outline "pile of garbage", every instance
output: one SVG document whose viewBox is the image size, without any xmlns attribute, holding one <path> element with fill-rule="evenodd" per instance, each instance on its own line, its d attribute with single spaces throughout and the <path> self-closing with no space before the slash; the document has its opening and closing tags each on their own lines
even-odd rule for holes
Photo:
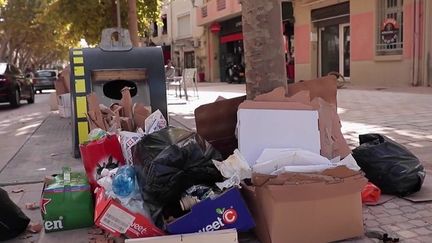
<svg viewBox="0 0 432 243">
<path fill-rule="evenodd" d="M 218 242 L 238 242 L 237 232 L 247 232 L 253 230 L 262 243 L 299 242 L 325 242 L 342 240 L 364 235 L 362 202 L 378 201 L 381 192 L 405 195 L 420 190 L 424 175 L 424 169 L 414 155 L 396 146 L 387 151 L 388 145 L 372 153 L 371 149 L 383 142 L 395 144 L 378 136 L 361 137 L 361 146 L 352 152 L 343 137 L 336 105 L 336 81 L 328 77 L 324 82 L 320 80 L 305 81 L 289 88 L 293 93 L 286 95 L 283 87 L 259 96 L 255 100 L 223 99 L 196 109 L 197 132 L 169 126 L 166 120 L 158 110 L 150 115 L 150 109 L 139 105 L 131 106 L 127 88 L 122 90 L 123 97 L 120 103 L 109 108 L 99 105 L 93 93 L 88 97 L 89 105 L 88 119 L 93 123 L 88 143 L 79 146 L 86 173 L 76 173 L 66 169 L 51 182 L 46 182 L 42 196 L 42 213 L 46 232 L 85 227 L 94 224 L 115 236 L 123 236 L 127 238 L 146 238 L 141 242 L 158 242 L 162 238 L 167 242 L 189 238 L 199 242 L 212 239 Z M 392 171 L 392 185 L 381 182 L 378 173 L 387 173 L 379 169 L 368 169 L 375 165 L 384 168 L 379 161 Z M 227 112 L 225 120 L 209 119 L 205 117 L 216 106 Z M 66 207 L 83 213 L 65 215 Z M 373 157 L 388 158 L 389 153 L 394 155 L 392 162 Z M 234 101 L 238 106 L 232 108 Z"/>
</svg>

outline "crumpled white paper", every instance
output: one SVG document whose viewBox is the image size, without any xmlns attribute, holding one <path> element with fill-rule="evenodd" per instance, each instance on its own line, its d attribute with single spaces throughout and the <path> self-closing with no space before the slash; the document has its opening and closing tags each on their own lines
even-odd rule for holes
<svg viewBox="0 0 432 243">
<path fill-rule="evenodd" d="M 251 178 L 252 171 L 249 165 L 241 154 L 237 148 L 232 155 L 228 157 L 225 161 L 221 162 L 219 161 L 213 160 L 213 162 L 216 167 L 227 180 L 215 184 L 222 190 L 225 188 L 229 188 L 236 185 L 240 185 L 241 181 L 244 179 Z"/>
<path fill-rule="evenodd" d="M 273 175 L 278 175 L 287 172 L 309 173 L 316 172 L 321 172 L 327 169 L 343 165 L 347 166 L 350 169 L 358 171 L 360 168 L 352 156 L 353 155 L 349 155 L 339 162 L 340 158 L 335 158 L 331 161 L 320 155 L 305 150 L 293 148 L 288 148 L 286 149 L 265 149 L 258 159 L 256 164 L 253 167 L 253 172 L 262 174 Z"/>
</svg>

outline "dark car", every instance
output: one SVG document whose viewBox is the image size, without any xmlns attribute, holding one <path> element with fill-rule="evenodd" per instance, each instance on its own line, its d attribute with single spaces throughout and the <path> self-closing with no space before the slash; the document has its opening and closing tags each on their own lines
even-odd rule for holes
<svg viewBox="0 0 432 243">
<path fill-rule="evenodd" d="M 34 73 L 33 82 L 34 87 L 36 92 L 37 91 L 42 92 L 42 90 L 49 89 L 53 89 L 55 88 L 54 83 L 56 81 L 57 77 L 57 71 L 55 70 L 39 70 Z"/>
<path fill-rule="evenodd" d="M 33 85 L 30 79 L 24 76 L 22 72 L 18 68 L 11 64 L 7 63 L 0 63 L 0 102 L 8 102 L 14 107 L 18 107 L 21 100 L 25 99 L 29 104 L 34 103 L 34 90 Z"/>
</svg>

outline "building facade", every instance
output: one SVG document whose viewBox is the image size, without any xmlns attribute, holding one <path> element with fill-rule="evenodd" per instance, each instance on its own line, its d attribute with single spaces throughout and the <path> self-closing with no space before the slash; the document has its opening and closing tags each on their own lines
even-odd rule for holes
<svg viewBox="0 0 432 243">
<path fill-rule="evenodd" d="M 241 10 L 241 1 L 237 0 L 207 0 L 196 9 L 197 25 L 204 27 L 206 36 L 206 49 L 208 54 L 205 59 L 206 67 L 206 73 L 209 77 L 209 81 L 228 81 L 228 70 L 233 64 L 244 68 L 244 55 L 243 42 Z M 284 28 L 285 48 L 285 53 L 287 57 L 287 61 L 291 60 L 293 37 L 294 33 L 293 26 L 294 21 L 292 10 L 292 5 L 290 1 L 282 1 L 282 15 L 283 23 L 280 24 Z"/>
<path fill-rule="evenodd" d="M 205 64 L 201 61 L 205 55 L 205 49 L 203 41 L 205 30 L 196 24 L 196 12 L 197 4 L 202 4 L 202 0 L 190 1 L 192 0 L 178 0 L 174 1 L 166 1 L 162 9 L 161 15 L 162 25 L 154 23 L 152 27 L 152 32 L 150 38 L 152 45 L 160 46 L 163 48 L 165 61 L 169 59 L 173 61 L 173 63 L 176 68 L 177 75 L 181 75 L 182 70 L 185 68 L 197 68 L 200 78 L 205 80 L 204 67 Z"/>
<path fill-rule="evenodd" d="M 420 86 L 429 86 L 431 82 L 431 53 L 432 43 L 431 36 L 432 2 L 428 0 L 355 0 L 348 1 L 334 0 L 293 0 L 295 23 L 295 62 L 296 80 L 309 79 L 322 76 L 332 71 L 339 72 L 355 84 L 368 85 L 403 86 L 409 85 Z"/>
</svg>

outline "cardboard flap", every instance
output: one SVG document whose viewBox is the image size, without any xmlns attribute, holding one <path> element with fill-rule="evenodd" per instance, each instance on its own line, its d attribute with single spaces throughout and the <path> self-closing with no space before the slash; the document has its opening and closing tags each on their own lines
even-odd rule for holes
<svg viewBox="0 0 432 243">
<path fill-rule="evenodd" d="M 308 90 L 301 91 L 291 96 L 286 96 L 286 91 L 284 87 L 280 87 L 276 88 L 272 91 L 271 92 L 259 95 L 254 98 L 254 101 L 259 101 L 272 102 L 270 101 L 277 102 L 299 102 L 304 104 L 308 104 L 310 101 L 310 94 Z"/>
<path fill-rule="evenodd" d="M 317 97 L 321 97 L 327 102 L 331 104 L 337 105 L 337 80 L 335 76 L 331 75 L 315 79 L 302 81 L 290 84 L 288 84 L 288 96 L 293 96 L 293 95 L 305 90 L 310 92 L 310 98 L 313 99 Z"/>
<path fill-rule="evenodd" d="M 320 117 L 319 121 L 321 145 L 321 155 L 330 159 L 339 156 L 343 158 L 350 154 L 351 150 L 348 145 L 341 131 L 341 126 L 340 119 L 337 113 L 337 107 L 334 105 L 327 102 L 323 99 L 318 97 L 311 101 L 313 107 L 318 110 L 319 116 Z"/>
<path fill-rule="evenodd" d="M 122 97 L 120 103 L 122 107 L 123 105 L 124 111 L 124 116 L 125 116 L 131 119 L 133 118 L 132 113 L 132 100 L 130 92 L 130 87 L 124 87 L 121 91 Z"/>
<path fill-rule="evenodd" d="M 151 107 L 145 105 L 141 103 L 135 103 L 133 106 L 133 116 L 135 125 L 138 127 L 144 128 L 145 125 L 145 121 L 148 116 L 150 116 L 151 112 Z"/>
<path fill-rule="evenodd" d="M 247 101 L 249 100 L 245 101 L 239 105 L 239 109 L 265 109 L 284 110 L 315 110 L 312 106 L 297 102 L 278 102 L 258 101 Z"/>
</svg>

